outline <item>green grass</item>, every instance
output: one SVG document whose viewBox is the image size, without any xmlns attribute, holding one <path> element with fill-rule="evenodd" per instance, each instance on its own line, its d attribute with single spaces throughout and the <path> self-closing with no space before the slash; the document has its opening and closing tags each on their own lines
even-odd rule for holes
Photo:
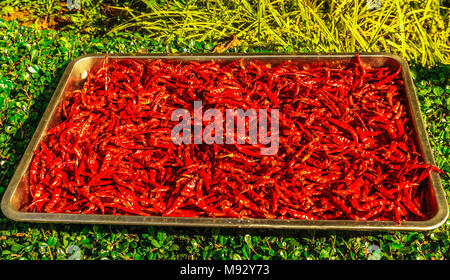
<svg viewBox="0 0 450 280">
<path fill-rule="evenodd" d="M 382 259 L 450 259 L 450 222 L 432 232 L 420 233 L 376 233 L 246 230 L 158 227 L 64 225 L 17 223 L 0 215 L 0 259 L 64 259 L 78 257 L 85 259 L 369 259 L 368 249 L 373 244 L 380 248 Z M 49 30 L 38 30 L 22 26 L 15 22 L 0 21 L 0 198 L 8 184 L 64 69 L 71 60 L 82 54 L 101 52 L 121 53 L 136 52 L 156 53 L 165 52 L 183 52 L 200 53 L 209 52 L 217 45 L 213 42 L 200 42 L 193 40 L 182 40 L 160 41 L 134 33 L 123 33 L 96 37 L 71 31 L 58 32 Z M 438 166 L 450 173 L 449 122 L 450 102 L 449 65 L 439 65 L 430 69 L 417 65 L 411 65 L 427 129 Z M 228 51 L 245 52 L 258 52 L 275 50 L 237 47 Z M 441 179 L 449 199 L 450 180 L 447 175 Z M 76 245 L 80 250 L 76 255 L 68 253 Z"/>
<path fill-rule="evenodd" d="M 169 42 L 181 38 L 198 41 L 227 41 L 236 36 L 242 49 L 250 47 L 306 52 L 343 52 L 347 51 L 370 52 L 378 52 L 383 51 L 398 54 L 411 61 L 417 61 L 424 65 L 432 65 L 450 62 L 450 50 L 449 43 L 450 29 L 448 25 L 449 9 L 445 5 L 443 0 L 384 0 L 379 8 L 368 8 L 366 0 L 355 1 L 321 0 L 302 1 L 292 0 L 218 0 L 214 1 L 196 0 L 82 0 L 82 10 L 68 10 L 64 2 L 53 0 L 7 0 L 0 4 L 1 10 L 0 15 L 12 16 L 17 12 L 26 12 L 19 20 L 28 24 L 32 22 L 40 28 L 53 28 L 99 34 L 122 32 L 138 32 L 150 38 L 159 38 Z"/>
</svg>

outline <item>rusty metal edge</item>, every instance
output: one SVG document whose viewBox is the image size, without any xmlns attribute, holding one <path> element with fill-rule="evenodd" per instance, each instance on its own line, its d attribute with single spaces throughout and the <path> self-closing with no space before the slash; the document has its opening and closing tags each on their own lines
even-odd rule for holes
<svg viewBox="0 0 450 280">
<path fill-rule="evenodd" d="M 48 223 L 83 224 L 137 225 L 201 227 L 278 229 L 327 230 L 381 231 L 429 231 L 442 225 L 449 218 L 448 203 L 438 173 L 431 171 L 431 182 L 438 208 L 437 212 L 434 217 L 423 221 L 406 221 L 399 224 L 388 221 L 321 220 L 310 221 L 304 220 L 278 220 L 256 219 L 214 218 L 165 217 L 157 216 L 123 216 L 101 215 L 62 214 L 20 212 L 11 207 L 10 202 L 13 195 L 32 158 L 33 153 L 44 134 L 47 123 L 55 111 L 64 88 L 76 64 L 85 59 L 96 58 L 102 58 L 106 54 L 88 54 L 76 58 L 68 64 L 29 144 L 17 167 L 15 172 L 3 196 L 1 203 L 1 209 L 5 216 L 11 220 L 23 222 Z M 358 53 L 361 58 L 383 56 L 396 60 L 402 66 L 402 73 L 411 111 L 416 112 L 412 114 L 414 124 L 424 159 L 427 163 L 435 164 L 425 127 L 415 89 L 407 62 L 401 56 L 385 53 Z M 109 58 L 136 58 L 141 59 L 164 58 L 178 58 L 182 59 L 205 58 L 215 59 L 228 58 L 253 58 L 257 59 L 266 58 L 282 58 L 286 59 L 327 57 L 328 58 L 353 58 L 357 53 L 309 54 L 294 53 L 284 54 L 277 54 L 235 54 L 177 55 L 158 54 L 154 55 L 132 54 L 109 54 Z"/>
</svg>

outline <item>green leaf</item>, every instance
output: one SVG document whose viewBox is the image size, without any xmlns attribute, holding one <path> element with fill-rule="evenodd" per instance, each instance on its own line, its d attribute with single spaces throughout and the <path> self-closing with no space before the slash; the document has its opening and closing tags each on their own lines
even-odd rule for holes
<svg viewBox="0 0 450 280">
<path fill-rule="evenodd" d="M 232 260 L 242 260 L 242 258 L 239 254 L 235 253 L 233 254 L 232 255 Z"/>
<path fill-rule="evenodd" d="M 55 246 L 57 242 L 57 239 L 54 237 L 50 237 L 47 242 L 48 246 Z"/>
<path fill-rule="evenodd" d="M 436 86 L 434 87 L 433 88 L 433 93 L 437 95 L 442 95 L 445 91 L 442 87 Z"/>
<path fill-rule="evenodd" d="M 158 231 L 157 234 L 157 239 L 161 245 L 162 244 L 163 244 L 165 240 L 167 235 L 166 234 L 164 231 Z"/>
<path fill-rule="evenodd" d="M 31 73 L 37 73 L 39 71 L 39 67 L 37 65 L 33 65 L 33 66 L 28 67 L 28 71 Z"/>
<path fill-rule="evenodd" d="M 19 244 L 15 244 L 11 246 L 11 251 L 14 253 L 18 253 L 21 249 L 25 247 L 25 246 Z"/>
<path fill-rule="evenodd" d="M 248 245 L 243 245 L 242 249 L 242 253 L 245 259 L 249 260 L 250 258 L 250 249 Z"/>
<path fill-rule="evenodd" d="M 409 254 L 413 252 L 414 251 L 412 247 L 408 246 L 404 247 L 399 250 L 400 253 L 405 254 Z"/>
<path fill-rule="evenodd" d="M 160 243 L 158 243 L 158 241 L 154 239 L 152 239 L 151 242 L 152 245 L 157 248 L 161 247 Z"/>
</svg>

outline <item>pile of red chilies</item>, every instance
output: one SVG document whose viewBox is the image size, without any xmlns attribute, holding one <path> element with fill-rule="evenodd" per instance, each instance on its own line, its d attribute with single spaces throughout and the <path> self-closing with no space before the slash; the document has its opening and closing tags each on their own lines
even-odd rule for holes
<svg viewBox="0 0 450 280">
<path fill-rule="evenodd" d="M 28 192 L 30 200 L 26 210 L 35 212 L 128 215 L 155 215 L 189 217 L 223 217 L 320 220 L 335 219 L 404 221 L 425 219 L 423 205 L 424 181 L 436 167 L 423 163 L 414 141 L 405 99 L 400 93 L 403 87 L 399 69 L 394 72 L 385 67 L 373 68 L 363 65 L 357 55 L 351 65 L 335 67 L 298 66 L 289 61 L 279 65 L 241 61 L 227 63 L 209 62 L 165 62 L 161 60 L 142 61 L 137 59 L 105 60 L 100 70 L 89 74 L 83 88 L 72 93 L 60 110 L 61 122 L 49 130 L 31 162 Z M 280 131 L 278 154 L 271 156 L 260 156 L 260 145 L 241 145 L 173 144 L 170 131 L 176 123 L 170 120 L 172 112 L 180 107 L 193 111 L 193 101 L 202 101 L 205 108 L 227 109 L 248 108 L 279 109 Z"/>
</svg>

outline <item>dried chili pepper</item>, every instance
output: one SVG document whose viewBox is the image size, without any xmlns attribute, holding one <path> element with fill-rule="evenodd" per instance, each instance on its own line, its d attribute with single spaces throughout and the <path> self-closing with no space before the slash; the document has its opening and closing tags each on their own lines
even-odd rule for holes
<svg viewBox="0 0 450 280">
<path fill-rule="evenodd" d="M 100 69 L 89 73 L 82 88 L 73 92 L 62 105 L 61 122 L 50 129 L 30 163 L 27 211 L 63 213 L 126 215 L 158 215 L 192 217 L 226 217 L 280 219 L 338 219 L 403 221 L 426 219 L 426 213 L 422 206 L 424 183 L 431 172 L 442 172 L 435 167 L 424 163 L 417 150 L 405 99 L 402 95 L 401 69 L 375 68 L 364 65 L 358 54 L 351 64 L 331 67 L 307 65 L 301 66 L 289 61 L 278 65 L 240 60 L 229 63 L 212 61 L 178 63 L 169 61 L 128 59 L 114 60 L 106 58 Z M 276 155 L 261 155 L 260 145 L 248 144 L 173 144 L 170 132 L 176 123 L 170 121 L 173 110 L 183 108 L 192 113 L 194 101 L 203 100 L 203 106 L 224 112 L 228 109 L 278 109 L 280 122 L 279 149 Z"/>
</svg>

